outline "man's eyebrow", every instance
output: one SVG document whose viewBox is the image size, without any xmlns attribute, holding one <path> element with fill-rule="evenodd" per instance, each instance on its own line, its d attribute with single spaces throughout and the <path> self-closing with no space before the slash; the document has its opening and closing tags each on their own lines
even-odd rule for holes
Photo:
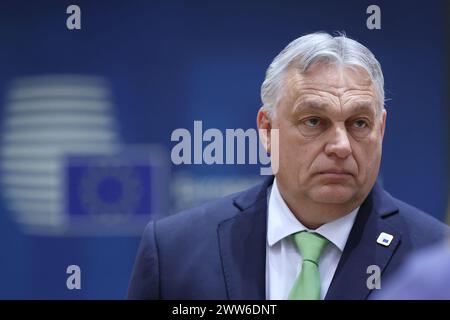
<svg viewBox="0 0 450 320">
<path fill-rule="evenodd" d="M 363 102 L 358 102 L 352 103 L 350 107 L 352 112 L 364 112 L 375 113 L 375 107 L 374 102 L 368 101 L 361 101 Z"/>
</svg>

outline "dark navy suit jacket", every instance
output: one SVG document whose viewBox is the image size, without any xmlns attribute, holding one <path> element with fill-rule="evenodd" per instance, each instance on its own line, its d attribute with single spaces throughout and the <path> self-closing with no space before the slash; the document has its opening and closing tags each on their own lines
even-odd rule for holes
<svg viewBox="0 0 450 320">
<path fill-rule="evenodd" d="M 145 230 L 137 256 L 128 292 L 128 298 L 133 299 L 265 299 L 266 232 L 267 228 L 267 190 L 273 181 L 273 177 L 262 184 L 245 191 L 232 195 L 148 224 Z M 417 249 L 440 241 L 448 231 L 447 226 L 417 209 L 392 197 L 376 183 L 367 198 L 361 206 L 325 299 L 367 299 L 371 291 L 367 286 L 367 279 L 371 274 L 366 273 L 369 265 L 378 265 L 382 272 L 381 291 L 383 288 L 383 278 L 397 269 L 407 255 Z M 395 236 L 388 247 L 377 244 L 376 240 L 382 231 Z"/>
</svg>

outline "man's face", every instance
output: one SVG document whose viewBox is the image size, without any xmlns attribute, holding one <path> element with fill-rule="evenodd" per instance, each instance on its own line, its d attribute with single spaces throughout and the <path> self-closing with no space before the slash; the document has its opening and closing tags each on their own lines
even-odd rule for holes
<svg viewBox="0 0 450 320">
<path fill-rule="evenodd" d="M 293 67 L 288 71 L 284 84 L 285 94 L 271 119 L 266 113 L 257 116 L 260 127 L 264 127 L 264 120 L 271 129 L 279 129 L 279 168 L 276 174 L 279 187 L 285 197 L 290 200 L 337 206 L 351 210 L 362 203 L 375 182 L 379 171 L 386 116 L 386 112 L 378 109 L 379 101 L 373 84 L 367 72 L 360 67 L 348 68 L 319 62 L 312 65 L 304 75 L 300 75 Z"/>
</svg>

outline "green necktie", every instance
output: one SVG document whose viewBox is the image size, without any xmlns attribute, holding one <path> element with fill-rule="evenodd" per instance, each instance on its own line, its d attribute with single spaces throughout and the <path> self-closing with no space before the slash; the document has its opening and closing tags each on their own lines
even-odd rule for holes
<svg viewBox="0 0 450 320">
<path fill-rule="evenodd" d="M 289 295 L 289 300 L 319 300 L 321 288 L 320 276 L 318 266 L 319 259 L 324 248 L 328 242 L 327 239 L 316 233 L 302 231 L 294 234 L 294 241 L 303 258 L 301 271 L 294 284 Z"/>
</svg>

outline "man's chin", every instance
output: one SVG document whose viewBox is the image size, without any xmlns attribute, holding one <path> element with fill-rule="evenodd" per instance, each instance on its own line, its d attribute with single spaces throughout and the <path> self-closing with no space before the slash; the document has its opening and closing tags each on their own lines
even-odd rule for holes
<svg viewBox="0 0 450 320">
<path fill-rule="evenodd" d="M 356 193 L 354 189 L 346 186 L 336 185 L 327 185 L 321 187 L 317 190 L 313 190 L 311 194 L 311 198 L 315 201 L 319 203 L 330 204 L 346 204 L 352 201 L 355 197 Z"/>
</svg>

